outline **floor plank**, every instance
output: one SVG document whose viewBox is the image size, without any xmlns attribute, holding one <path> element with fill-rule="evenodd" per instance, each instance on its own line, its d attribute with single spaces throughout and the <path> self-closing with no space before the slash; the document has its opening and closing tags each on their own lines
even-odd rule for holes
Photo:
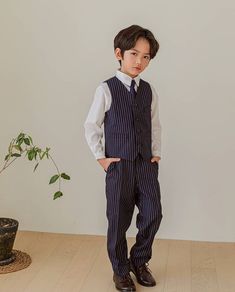
<svg viewBox="0 0 235 292">
<path fill-rule="evenodd" d="M 32 258 L 32 263 L 27 269 L 12 273 L 0 275 L 0 292 L 89 292 L 93 291 L 112 292 L 116 291 L 112 278 L 113 273 L 107 252 L 106 236 L 79 235 L 24 231 L 18 231 L 14 248 L 28 253 Z M 133 274 L 132 275 L 137 287 L 137 291 L 168 292 L 235 292 L 235 243 L 219 243 L 178 240 L 156 239 L 153 244 L 152 257 L 149 263 L 149 267 L 157 281 L 157 286 L 150 288 L 140 286 L 137 282 Z M 135 242 L 135 238 L 128 238 L 128 246 L 129 250 Z"/>
</svg>

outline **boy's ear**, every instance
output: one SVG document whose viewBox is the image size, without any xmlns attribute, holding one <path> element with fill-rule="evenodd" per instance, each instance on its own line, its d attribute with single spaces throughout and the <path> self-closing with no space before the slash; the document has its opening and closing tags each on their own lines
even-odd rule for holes
<svg viewBox="0 0 235 292">
<path fill-rule="evenodd" d="M 122 60 L 121 49 L 120 48 L 116 48 L 114 52 L 116 57 L 118 60 Z"/>
</svg>

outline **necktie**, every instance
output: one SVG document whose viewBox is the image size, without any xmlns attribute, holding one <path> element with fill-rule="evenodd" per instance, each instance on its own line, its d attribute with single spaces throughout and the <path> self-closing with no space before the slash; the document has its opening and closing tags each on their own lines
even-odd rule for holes
<svg viewBox="0 0 235 292">
<path fill-rule="evenodd" d="M 133 97 L 135 97 L 136 96 L 135 85 L 136 84 L 134 79 L 132 79 L 130 88 L 130 92 Z"/>
</svg>

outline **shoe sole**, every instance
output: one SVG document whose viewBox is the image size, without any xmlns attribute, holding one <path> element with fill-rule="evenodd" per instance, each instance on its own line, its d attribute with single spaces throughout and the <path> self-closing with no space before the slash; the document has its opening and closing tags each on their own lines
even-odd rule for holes
<svg viewBox="0 0 235 292">
<path fill-rule="evenodd" d="M 122 289 L 118 288 L 115 284 L 115 288 L 120 291 L 127 292 L 133 292 L 137 290 L 133 288 L 134 289 Z"/>
</svg>

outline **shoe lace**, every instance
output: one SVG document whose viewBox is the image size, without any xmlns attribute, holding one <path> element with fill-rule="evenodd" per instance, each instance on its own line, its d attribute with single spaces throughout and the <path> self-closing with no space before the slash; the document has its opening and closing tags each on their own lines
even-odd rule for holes
<svg viewBox="0 0 235 292">
<path fill-rule="evenodd" d="M 147 263 L 145 263 L 141 266 L 139 268 L 140 270 L 152 273 L 151 269 L 148 267 L 149 265 L 148 261 Z"/>
</svg>

